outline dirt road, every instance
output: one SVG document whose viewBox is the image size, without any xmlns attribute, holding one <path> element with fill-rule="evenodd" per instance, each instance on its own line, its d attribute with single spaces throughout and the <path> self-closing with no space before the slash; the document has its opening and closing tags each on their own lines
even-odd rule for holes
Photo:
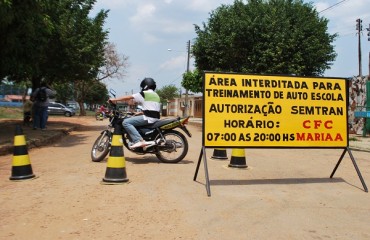
<svg viewBox="0 0 370 240">
<path fill-rule="evenodd" d="M 82 128 L 78 129 L 54 145 L 40 149 L 31 149 L 29 153 L 33 171 L 38 177 L 34 179 L 19 182 L 9 181 L 12 155 L 0 156 L 0 239 L 162 239 L 341 239 L 370 239 L 369 223 L 370 219 L 370 195 L 364 192 L 361 183 L 347 153 L 333 179 L 328 178 L 343 151 L 332 149 L 246 149 L 247 170 L 227 168 L 229 160 L 211 160 L 213 149 L 206 150 L 212 197 L 207 196 L 205 185 L 204 169 L 202 163 L 196 183 L 193 178 L 201 147 L 201 132 L 199 127 L 189 126 L 194 138 L 189 139 L 190 151 L 185 160 L 178 164 L 165 164 L 158 162 L 155 156 L 137 156 L 125 150 L 126 168 L 129 183 L 121 185 L 106 185 L 100 184 L 106 169 L 106 162 L 96 163 L 90 161 L 90 148 L 98 133 L 106 123 L 91 120 Z M 352 151 L 366 183 L 370 184 L 370 153 Z M 230 160 L 231 152 L 228 148 L 227 152 Z"/>
</svg>

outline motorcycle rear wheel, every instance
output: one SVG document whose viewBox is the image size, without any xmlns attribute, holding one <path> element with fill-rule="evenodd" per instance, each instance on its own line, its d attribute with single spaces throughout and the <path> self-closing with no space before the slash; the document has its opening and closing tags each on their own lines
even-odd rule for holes
<svg viewBox="0 0 370 240">
<path fill-rule="evenodd" d="M 170 130 L 164 133 L 163 134 L 163 135 L 166 141 L 165 143 L 159 143 L 158 150 L 156 154 L 157 158 L 162 162 L 167 163 L 177 163 L 181 161 L 187 155 L 188 151 L 188 142 L 186 138 L 182 133 L 175 130 Z"/>
<path fill-rule="evenodd" d="M 103 160 L 108 154 L 110 150 L 111 132 L 110 132 L 107 130 L 101 133 L 101 134 L 96 140 L 93 145 L 91 152 L 91 158 L 93 162 L 99 162 Z"/>
</svg>

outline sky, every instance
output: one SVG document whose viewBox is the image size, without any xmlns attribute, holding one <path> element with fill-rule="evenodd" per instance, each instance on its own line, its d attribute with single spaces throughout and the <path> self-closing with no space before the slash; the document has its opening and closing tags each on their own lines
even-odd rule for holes
<svg viewBox="0 0 370 240">
<path fill-rule="evenodd" d="M 197 36 L 194 29 L 194 25 L 202 26 L 203 23 L 207 23 L 211 12 L 223 4 L 232 4 L 235 0 L 98 0 L 91 15 L 102 9 L 109 11 L 104 28 L 109 30 L 109 42 L 114 43 L 119 54 L 127 56 L 129 65 L 125 75 L 122 79 L 111 79 L 106 81 L 109 90 L 113 89 L 117 96 L 127 95 L 139 91 L 140 81 L 146 77 L 152 77 L 157 83 L 158 88 L 168 85 L 174 85 L 180 89 L 181 85 L 182 75 L 187 69 L 187 42 L 192 43 Z M 362 19 L 363 32 L 360 34 L 362 63 L 362 75 L 369 75 L 370 42 L 367 35 L 370 22 L 369 0 L 303 0 L 307 3 L 312 3 L 319 13 L 320 17 L 328 18 L 328 33 L 333 34 L 337 32 L 338 36 L 334 44 L 337 57 L 330 69 L 325 72 L 324 77 L 350 77 L 359 75 L 359 65 L 358 36 L 356 28 L 356 19 Z M 190 70 L 194 70 L 194 61 L 190 56 Z"/>
</svg>

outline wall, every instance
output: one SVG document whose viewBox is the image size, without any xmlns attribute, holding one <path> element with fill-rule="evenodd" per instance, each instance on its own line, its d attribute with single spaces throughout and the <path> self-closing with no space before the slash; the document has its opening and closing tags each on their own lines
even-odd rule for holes
<svg viewBox="0 0 370 240">
<path fill-rule="evenodd" d="M 362 134 L 363 132 L 364 122 L 364 118 L 355 118 L 354 116 L 354 112 L 357 111 L 366 111 L 366 81 L 369 81 L 369 76 L 368 76 L 361 77 L 354 77 L 351 79 L 349 79 L 349 100 L 348 115 L 349 133 L 356 134 Z"/>
<path fill-rule="evenodd" d="M 170 116 L 183 116 L 185 108 L 184 107 L 185 101 L 185 97 L 184 96 L 181 98 L 176 98 L 168 102 L 167 111 L 167 115 Z M 201 97 L 202 96 L 189 94 L 188 97 L 188 101 L 189 107 L 188 111 L 190 117 L 202 117 L 201 114 L 202 113 L 201 106 L 198 106 L 199 104 L 195 108 L 195 103 L 200 101 L 203 98 Z"/>
</svg>

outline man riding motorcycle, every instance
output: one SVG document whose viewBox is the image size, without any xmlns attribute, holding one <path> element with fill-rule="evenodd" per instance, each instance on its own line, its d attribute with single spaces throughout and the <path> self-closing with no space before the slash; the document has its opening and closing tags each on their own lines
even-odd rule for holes
<svg viewBox="0 0 370 240">
<path fill-rule="evenodd" d="M 141 105 L 143 114 L 134 116 L 127 119 L 122 123 L 123 127 L 129 135 L 131 139 L 132 145 L 129 147 L 132 149 L 136 148 L 143 147 L 154 144 L 154 142 L 145 142 L 136 128 L 137 127 L 143 126 L 154 123 L 160 119 L 160 98 L 156 92 L 153 91 L 156 89 L 156 82 L 151 78 L 144 78 L 140 85 L 141 91 L 132 95 L 124 96 L 116 98 L 108 99 L 115 103 L 119 101 L 127 101 L 132 99 Z"/>
</svg>

